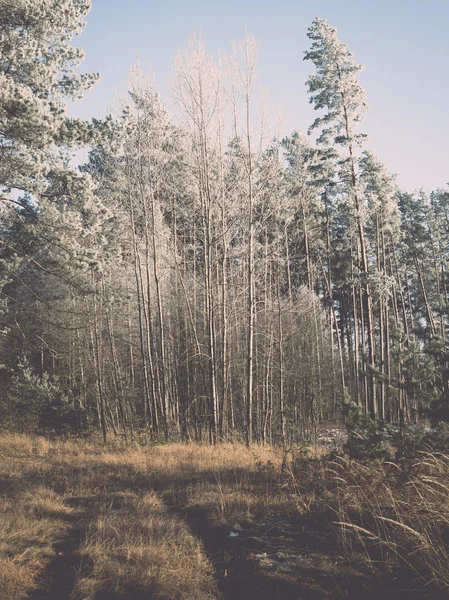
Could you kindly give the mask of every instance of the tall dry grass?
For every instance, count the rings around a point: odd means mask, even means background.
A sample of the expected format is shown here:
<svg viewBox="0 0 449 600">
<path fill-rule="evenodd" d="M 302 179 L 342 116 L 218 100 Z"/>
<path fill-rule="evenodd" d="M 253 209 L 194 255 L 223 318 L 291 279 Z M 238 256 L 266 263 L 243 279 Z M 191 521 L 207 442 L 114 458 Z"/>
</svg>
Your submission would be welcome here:
<svg viewBox="0 0 449 600">
<path fill-rule="evenodd" d="M 311 515 L 318 515 L 334 532 L 336 541 L 343 551 L 358 556 L 362 553 L 373 566 L 379 563 L 393 563 L 409 574 L 418 586 L 434 586 L 445 593 L 449 593 L 449 455 L 423 452 L 413 461 L 363 463 L 349 460 L 345 457 L 313 463 L 303 460 L 291 474 L 292 484 L 298 499 L 300 510 Z"/>
</svg>

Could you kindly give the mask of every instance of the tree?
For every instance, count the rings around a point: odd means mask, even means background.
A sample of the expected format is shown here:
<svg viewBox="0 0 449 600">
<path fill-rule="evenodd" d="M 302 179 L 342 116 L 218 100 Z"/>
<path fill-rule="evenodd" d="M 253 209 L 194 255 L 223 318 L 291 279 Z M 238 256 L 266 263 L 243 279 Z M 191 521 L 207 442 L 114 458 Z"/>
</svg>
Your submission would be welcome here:
<svg viewBox="0 0 449 600">
<path fill-rule="evenodd" d="M 374 258 L 370 278 L 374 309 L 377 313 L 378 323 L 378 359 L 377 372 L 379 376 L 378 414 L 381 419 L 394 414 L 394 408 L 390 402 L 390 381 L 392 374 L 390 351 L 391 330 L 390 325 L 390 312 L 395 316 L 397 328 L 399 311 L 397 307 L 395 289 L 400 283 L 395 275 L 393 258 L 400 241 L 400 215 L 397 197 L 397 186 L 394 177 L 390 175 L 380 160 L 372 152 L 364 151 L 360 163 L 360 179 L 366 203 L 366 232 L 368 252 Z M 401 395 L 399 402 L 399 410 L 403 410 L 403 400 Z"/>
<path fill-rule="evenodd" d="M 37 338 L 42 349 L 52 348 L 52 341 L 47 336 L 49 324 L 53 323 L 52 330 L 70 328 L 62 317 L 61 305 L 57 308 L 53 301 L 61 298 L 63 281 L 68 287 L 64 291 L 80 289 L 79 273 L 73 269 L 87 264 L 90 259 L 84 249 L 86 235 L 101 212 L 91 205 L 92 197 L 91 179 L 68 167 L 71 146 L 92 141 L 102 127 L 97 121 L 90 124 L 67 117 L 65 100 L 80 98 L 99 77 L 95 74 L 77 75 L 75 70 L 83 58 L 83 51 L 70 45 L 73 37 L 81 32 L 91 4 L 88 0 L 0 0 L 0 204 L 5 215 L 6 226 L 0 233 L 0 259 L 7 275 L 0 281 L 2 300 L 6 307 L 2 324 L 10 348 L 17 349 L 18 358 L 35 348 Z M 12 361 L 11 352 L 7 352 L 7 358 Z"/>
<path fill-rule="evenodd" d="M 89 127 L 80 120 L 70 119 L 66 117 L 65 99 L 80 98 L 98 79 L 98 74 L 85 74 L 78 76 L 75 70 L 84 57 L 83 51 L 70 45 L 73 36 L 80 33 L 84 25 L 83 19 L 90 10 L 90 0 L 52 0 L 45 2 L 38 0 L 0 0 L 0 48 L 1 52 L 0 71 L 0 188 L 3 195 L 13 190 L 37 193 L 45 191 L 46 176 L 51 173 L 50 156 L 55 159 L 59 146 L 85 140 Z"/>
<path fill-rule="evenodd" d="M 346 45 L 340 42 L 336 29 L 330 26 L 324 19 L 316 18 L 309 29 L 308 36 L 312 41 L 311 49 L 305 53 L 305 60 L 311 60 L 315 66 L 317 73 L 309 77 L 308 84 L 310 99 L 316 110 L 323 109 L 327 111 L 325 115 L 317 118 L 310 128 L 310 132 L 316 129 L 322 129 L 316 143 L 325 147 L 339 147 L 343 155 L 337 158 L 338 174 L 341 192 L 347 199 L 348 208 L 351 209 L 355 235 L 357 241 L 355 266 L 360 275 L 359 290 L 363 312 L 359 315 L 356 302 L 354 302 L 354 330 L 358 327 L 358 319 L 362 322 L 361 329 L 362 339 L 367 336 L 368 366 L 372 373 L 375 368 L 375 340 L 368 258 L 364 226 L 365 219 L 363 201 L 358 180 L 356 151 L 366 138 L 366 134 L 357 133 L 357 127 L 367 106 L 364 91 L 357 78 L 363 67 L 355 63 Z M 377 412 L 376 390 L 373 378 L 370 376 L 366 409 L 374 416 Z M 354 343 L 357 363 L 358 344 L 357 339 Z"/>
</svg>

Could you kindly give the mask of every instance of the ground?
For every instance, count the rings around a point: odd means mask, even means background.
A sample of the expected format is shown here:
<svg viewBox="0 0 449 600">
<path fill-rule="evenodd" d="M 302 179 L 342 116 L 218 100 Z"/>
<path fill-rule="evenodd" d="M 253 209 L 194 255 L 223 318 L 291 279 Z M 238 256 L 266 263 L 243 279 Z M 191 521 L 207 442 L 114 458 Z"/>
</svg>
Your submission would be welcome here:
<svg viewBox="0 0 449 600">
<path fill-rule="evenodd" d="M 355 496 L 347 503 L 350 508 L 337 519 L 331 500 L 336 495 L 334 479 L 318 492 L 316 476 L 320 460 L 287 458 L 280 451 L 261 446 L 248 449 L 238 444 L 211 446 L 173 444 L 157 446 L 103 446 L 77 442 L 50 442 L 40 438 L 5 435 L 0 440 L 0 585 L 3 600 L 109 600 L 132 599 L 184 600 L 233 599 L 281 600 L 431 598 L 446 597 L 443 586 L 429 588 L 413 563 L 401 560 L 391 541 L 379 542 L 379 535 L 348 520 Z M 419 533 L 391 518 L 417 545 Z M 396 538 L 394 544 L 404 546 L 407 540 Z M 345 478 L 345 491 L 351 482 Z M 350 477 L 365 473 L 359 470 Z"/>
</svg>

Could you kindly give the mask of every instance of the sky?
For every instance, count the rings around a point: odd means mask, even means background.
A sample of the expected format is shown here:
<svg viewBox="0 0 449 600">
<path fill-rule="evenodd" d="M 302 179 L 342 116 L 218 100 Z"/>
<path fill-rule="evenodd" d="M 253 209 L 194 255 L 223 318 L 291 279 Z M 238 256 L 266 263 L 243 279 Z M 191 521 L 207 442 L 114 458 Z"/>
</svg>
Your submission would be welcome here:
<svg viewBox="0 0 449 600">
<path fill-rule="evenodd" d="M 355 53 L 355 60 L 367 68 L 359 77 L 366 90 L 370 108 L 359 130 L 369 135 L 368 146 L 397 177 L 398 184 L 407 191 L 423 188 L 428 191 L 446 186 L 449 178 L 449 0 L 228 0 L 221 2 L 213 0 L 92 0 L 92 9 L 87 18 L 87 26 L 75 43 L 85 49 L 86 56 L 81 71 L 101 72 L 101 80 L 84 98 L 69 106 L 69 114 L 87 119 L 105 117 L 118 94 L 125 93 L 129 70 L 138 56 L 142 69 L 155 73 L 156 86 L 163 98 L 168 94 L 174 56 L 180 48 L 186 48 L 190 34 L 201 30 L 208 51 L 216 57 L 220 51 L 230 52 L 230 40 L 244 38 L 245 28 L 261 42 L 258 65 L 259 82 L 269 91 L 269 104 L 275 114 L 282 108 L 286 132 L 298 129 L 305 131 L 318 115 L 309 103 L 305 81 L 314 68 L 310 61 L 303 62 L 304 51 L 311 45 L 306 32 L 314 18 L 319 15 L 338 29 L 340 39 Z"/>
</svg>

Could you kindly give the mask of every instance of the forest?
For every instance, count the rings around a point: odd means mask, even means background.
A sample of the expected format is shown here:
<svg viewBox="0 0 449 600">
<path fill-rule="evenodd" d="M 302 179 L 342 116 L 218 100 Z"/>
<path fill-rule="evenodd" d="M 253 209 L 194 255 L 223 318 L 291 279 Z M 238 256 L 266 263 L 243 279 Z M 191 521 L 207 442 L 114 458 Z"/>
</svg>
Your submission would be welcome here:
<svg viewBox="0 0 449 600">
<path fill-rule="evenodd" d="M 84 53 L 71 42 L 81 33 L 91 4 L 88 0 L 22 1 L 0 0 L 0 427 L 11 432 L 63 435 L 99 432 L 105 438 L 218 442 L 229 440 L 285 445 L 315 436 L 323 425 L 355 417 L 381 423 L 441 422 L 449 419 L 448 287 L 449 233 L 449 190 L 403 192 L 386 166 L 369 149 L 362 123 L 368 100 L 358 78 L 362 70 L 334 27 L 317 17 L 310 26 L 304 57 L 314 68 L 305 88 L 318 116 L 307 131 L 280 135 L 270 116 L 257 77 L 258 41 L 248 33 L 217 60 L 208 54 L 201 36 L 193 35 L 174 60 L 170 99 L 166 106 L 138 64 L 131 69 L 128 93 L 114 114 L 87 122 L 67 116 L 67 100 L 83 97 L 100 75 L 78 71 Z"/>
<path fill-rule="evenodd" d="M 80 71 L 84 53 L 76 44 L 92 4 L 89 0 L 0 0 L 0 595 L 3 600 L 211 600 L 448 600 L 449 584 L 449 188 L 407 193 L 370 148 L 362 119 L 369 106 L 360 79 L 362 67 L 331 24 L 317 16 L 309 26 L 303 56 L 311 70 L 304 87 L 316 116 L 307 131 L 284 132 L 261 87 L 258 72 L 260 42 L 248 32 L 217 57 L 208 53 L 202 36 L 193 34 L 174 59 L 170 93 L 163 96 L 138 63 L 131 67 L 127 92 L 104 117 L 87 120 L 70 116 L 70 101 L 82 98 L 99 80 L 99 74 Z"/>
</svg>

